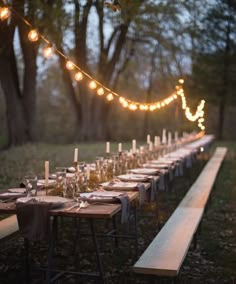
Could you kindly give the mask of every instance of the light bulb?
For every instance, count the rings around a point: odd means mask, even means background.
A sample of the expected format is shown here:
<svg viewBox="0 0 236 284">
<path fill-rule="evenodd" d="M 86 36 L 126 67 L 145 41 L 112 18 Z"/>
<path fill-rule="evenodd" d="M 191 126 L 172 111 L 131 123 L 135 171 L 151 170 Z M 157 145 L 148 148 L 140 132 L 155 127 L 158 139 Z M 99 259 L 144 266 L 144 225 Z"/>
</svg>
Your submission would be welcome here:
<svg viewBox="0 0 236 284">
<path fill-rule="evenodd" d="M 10 9 L 7 7 L 0 7 L 0 19 L 3 21 L 9 18 L 10 16 Z"/>
<path fill-rule="evenodd" d="M 97 85 L 95 81 L 92 80 L 89 84 L 89 88 L 92 89 L 96 89 Z"/>
<path fill-rule="evenodd" d="M 43 55 L 45 58 L 49 58 L 53 55 L 54 51 L 52 45 L 47 45 L 49 46 L 44 47 L 43 51 Z"/>
<path fill-rule="evenodd" d="M 124 98 L 124 101 L 122 103 L 123 107 L 126 108 L 130 105 L 128 103 Z"/>
<path fill-rule="evenodd" d="M 100 96 L 104 95 L 104 90 L 101 86 L 97 91 L 97 94 Z"/>
<path fill-rule="evenodd" d="M 184 83 L 184 79 L 180 79 L 178 80 L 180 84 L 183 84 Z"/>
<path fill-rule="evenodd" d="M 106 98 L 108 101 L 112 101 L 114 98 L 113 94 L 111 93 L 109 93 L 106 97 Z"/>
<path fill-rule="evenodd" d="M 34 42 L 38 41 L 39 37 L 39 35 L 36 29 L 31 30 L 28 34 L 28 39 L 33 42 Z"/>
<path fill-rule="evenodd" d="M 74 63 L 72 61 L 68 60 L 66 62 L 66 68 L 69 70 L 73 70 L 74 68 Z"/>
<path fill-rule="evenodd" d="M 74 76 L 75 80 L 77 81 L 81 81 L 83 79 L 83 75 L 82 72 L 78 71 L 80 72 L 77 72 Z"/>
</svg>

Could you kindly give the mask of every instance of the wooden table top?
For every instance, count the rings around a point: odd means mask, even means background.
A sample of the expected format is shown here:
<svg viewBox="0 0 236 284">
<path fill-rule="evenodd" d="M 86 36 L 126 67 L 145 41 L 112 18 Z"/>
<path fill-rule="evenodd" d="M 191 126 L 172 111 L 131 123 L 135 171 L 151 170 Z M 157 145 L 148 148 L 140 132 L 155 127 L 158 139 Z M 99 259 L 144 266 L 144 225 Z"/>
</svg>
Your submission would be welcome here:
<svg viewBox="0 0 236 284">
<path fill-rule="evenodd" d="M 99 204 L 97 203 L 95 204 L 91 204 L 87 207 L 86 208 L 82 208 L 77 212 L 76 213 L 76 208 L 70 210 L 66 210 L 67 206 L 62 208 L 54 209 L 51 210 L 50 213 L 53 216 L 68 216 L 72 217 L 89 218 L 97 218 L 95 219 L 104 218 L 110 218 L 116 214 L 121 210 L 121 204 L 119 203 L 103 203 Z M 13 202 L 0 203 L 0 214 L 15 214 L 16 212 L 16 205 L 15 201 Z M 131 202 L 138 198 L 139 194 L 138 192 L 126 192 L 128 195 L 130 202 Z"/>
</svg>

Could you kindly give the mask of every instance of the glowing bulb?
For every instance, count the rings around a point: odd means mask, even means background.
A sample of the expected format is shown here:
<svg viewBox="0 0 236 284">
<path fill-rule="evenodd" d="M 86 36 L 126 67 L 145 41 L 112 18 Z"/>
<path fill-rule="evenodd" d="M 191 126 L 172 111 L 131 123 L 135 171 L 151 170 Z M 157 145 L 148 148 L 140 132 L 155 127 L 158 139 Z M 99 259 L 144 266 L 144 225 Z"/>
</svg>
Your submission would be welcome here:
<svg viewBox="0 0 236 284">
<path fill-rule="evenodd" d="M 119 100 L 119 101 L 121 104 L 126 100 L 122 97 L 120 97 Z"/>
<path fill-rule="evenodd" d="M 104 95 L 104 89 L 102 87 L 97 90 L 97 94 L 100 96 Z"/>
<path fill-rule="evenodd" d="M 97 85 L 95 81 L 92 80 L 89 84 L 90 89 L 96 89 Z"/>
<path fill-rule="evenodd" d="M 28 33 L 28 39 L 33 42 L 35 42 L 39 39 L 39 35 L 36 29 L 32 30 Z"/>
<path fill-rule="evenodd" d="M 177 81 L 181 84 L 185 83 L 184 82 L 184 79 L 180 79 Z"/>
<path fill-rule="evenodd" d="M 69 70 L 73 70 L 74 68 L 74 63 L 72 61 L 68 60 L 66 62 L 66 68 Z"/>
<path fill-rule="evenodd" d="M 9 18 L 10 16 L 10 9 L 7 7 L 0 7 L 0 19 L 3 21 Z"/>
<path fill-rule="evenodd" d="M 83 79 L 83 75 L 82 72 L 78 71 L 80 72 L 77 72 L 74 76 L 75 80 L 77 81 L 81 81 Z"/>
<path fill-rule="evenodd" d="M 45 58 L 49 58 L 53 55 L 54 51 L 52 45 L 47 45 L 49 46 L 44 47 L 43 51 L 43 55 Z"/>
<path fill-rule="evenodd" d="M 128 103 L 124 98 L 124 101 L 122 103 L 123 107 L 126 108 L 130 105 Z"/>
<path fill-rule="evenodd" d="M 132 102 L 129 106 L 129 109 L 135 111 L 133 110 L 137 110 L 137 105 L 133 103 Z"/>
<path fill-rule="evenodd" d="M 106 97 L 106 98 L 108 101 L 112 101 L 114 98 L 113 94 L 111 93 L 109 93 Z"/>
</svg>

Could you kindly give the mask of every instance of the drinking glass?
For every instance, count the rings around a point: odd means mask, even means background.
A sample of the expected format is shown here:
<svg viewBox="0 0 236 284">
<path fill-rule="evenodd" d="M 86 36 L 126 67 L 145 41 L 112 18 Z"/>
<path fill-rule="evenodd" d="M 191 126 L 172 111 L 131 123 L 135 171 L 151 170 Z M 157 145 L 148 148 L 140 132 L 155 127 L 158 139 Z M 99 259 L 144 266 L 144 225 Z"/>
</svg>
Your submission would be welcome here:
<svg viewBox="0 0 236 284">
<path fill-rule="evenodd" d="M 80 172 L 84 172 L 85 171 L 86 163 L 84 162 L 78 162 L 78 167 Z"/>
<path fill-rule="evenodd" d="M 36 197 L 37 193 L 37 176 L 32 174 L 33 175 L 27 175 L 24 177 L 24 181 L 26 190 L 27 197 L 28 197 L 34 194 Z"/>
</svg>

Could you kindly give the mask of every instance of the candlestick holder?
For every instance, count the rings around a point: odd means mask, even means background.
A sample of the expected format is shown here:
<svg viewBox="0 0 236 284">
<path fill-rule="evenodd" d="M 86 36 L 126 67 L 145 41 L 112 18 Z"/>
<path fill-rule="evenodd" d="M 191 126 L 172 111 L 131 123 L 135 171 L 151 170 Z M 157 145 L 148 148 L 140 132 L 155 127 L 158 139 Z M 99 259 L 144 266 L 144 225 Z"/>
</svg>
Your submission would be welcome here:
<svg viewBox="0 0 236 284">
<path fill-rule="evenodd" d="M 78 172 L 78 161 L 74 161 L 74 164 L 75 172 Z"/>
</svg>

